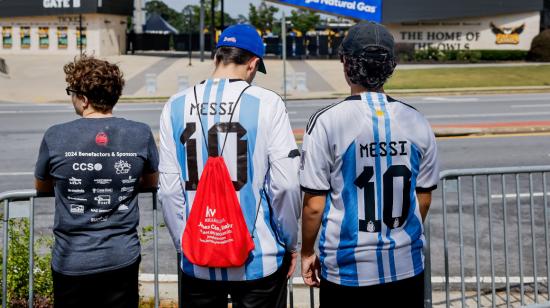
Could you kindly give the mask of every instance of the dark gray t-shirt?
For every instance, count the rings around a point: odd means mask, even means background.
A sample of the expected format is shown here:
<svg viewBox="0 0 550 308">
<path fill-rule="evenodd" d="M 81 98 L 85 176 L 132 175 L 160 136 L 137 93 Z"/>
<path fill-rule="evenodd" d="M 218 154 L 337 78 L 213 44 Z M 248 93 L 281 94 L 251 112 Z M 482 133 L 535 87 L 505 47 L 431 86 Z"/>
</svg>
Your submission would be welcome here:
<svg viewBox="0 0 550 308">
<path fill-rule="evenodd" d="M 43 180 L 53 178 L 55 182 L 55 219 L 53 231 L 55 238 L 52 260 L 52 266 L 55 271 L 68 275 L 83 275 L 112 270 L 127 266 L 136 261 L 140 254 L 140 247 L 137 230 L 139 222 L 139 211 L 137 201 L 139 179 L 141 175 L 158 171 L 158 152 L 150 128 L 142 123 L 113 117 L 111 118 L 84 118 L 51 127 L 46 131 L 41 145 L 35 172 L 37 178 Z"/>
</svg>

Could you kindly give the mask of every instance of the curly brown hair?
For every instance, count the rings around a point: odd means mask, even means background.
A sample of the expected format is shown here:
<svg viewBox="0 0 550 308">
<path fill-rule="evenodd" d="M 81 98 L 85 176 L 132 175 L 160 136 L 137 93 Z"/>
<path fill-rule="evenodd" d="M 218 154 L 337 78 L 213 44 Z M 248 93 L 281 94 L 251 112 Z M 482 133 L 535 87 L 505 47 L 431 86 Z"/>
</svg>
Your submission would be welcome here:
<svg viewBox="0 0 550 308">
<path fill-rule="evenodd" d="M 73 62 L 69 63 L 64 66 L 64 71 L 66 75 L 66 81 L 70 89 L 74 91 L 77 95 L 86 96 L 95 110 L 104 112 L 111 110 L 117 102 L 122 93 L 125 82 L 123 75 L 119 68 L 116 64 L 112 64 L 106 61 L 97 59 L 92 56 L 83 55 L 83 57 L 75 58 Z"/>
</svg>

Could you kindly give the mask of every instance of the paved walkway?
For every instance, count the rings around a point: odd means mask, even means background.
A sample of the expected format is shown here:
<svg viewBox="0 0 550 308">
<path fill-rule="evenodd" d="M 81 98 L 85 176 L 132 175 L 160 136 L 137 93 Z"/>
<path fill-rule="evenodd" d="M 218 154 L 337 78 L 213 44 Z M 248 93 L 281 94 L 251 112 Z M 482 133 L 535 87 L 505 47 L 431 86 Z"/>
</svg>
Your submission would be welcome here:
<svg viewBox="0 0 550 308">
<path fill-rule="evenodd" d="M 188 58 L 163 55 L 158 53 L 147 55 L 126 55 L 106 57 L 109 61 L 119 64 L 126 78 L 126 85 L 123 97 L 132 99 L 152 97 L 168 97 L 178 92 L 179 88 L 186 83 L 193 84 L 205 79 L 210 75 L 213 69 L 213 62 L 209 59 L 202 62 L 197 58 L 193 58 L 191 67 Z M 73 60 L 72 56 L 53 56 L 5 55 L 4 58 L 9 68 L 9 75 L 0 75 L 0 101 L 9 102 L 29 102 L 33 103 L 69 101 L 64 90 L 66 86 L 63 65 Z M 288 90 L 289 98 L 329 98 L 340 97 L 349 92 L 349 88 L 343 76 L 342 65 L 338 60 L 291 60 L 287 61 Z M 268 75 L 258 73 L 255 83 L 280 93 L 283 93 L 283 62 L 278 59 L 265 59 Z M 397 69 L 424 69 L 438 67 L 464 67 L 464 64 L 447 64 L 437 65 L 415 64 L 399 65 Z M 535 63 L 507 63 L 503 64 L 471 64 L 467 67 L 510 66 L 540 65 Z M 147 74 L 154 74 L 156 78 L 156 90 L 152 92 L 147 92 L 146 79 Z M 295 72 L 302 72 L 306 74 L 306 84 L 298 84 L 292 80 Z M 452 91 L 448 89 L 415 90 L 416 93 Z M 538 91 L 540 87 L 526 87 L 526 91 Z M 390 92 L 402 94 L 408 91 L 397 90 Z M 487 88 L 480 91 L 489 91 L 499 90 Z M 457 89 L 468 92 L 475 89 Z"/>
<path fill-rule="evenodd" d="M 539 284 L 539 293 L 535 302 L 535 294 L 532 285 L 526 284 L 522 303 L 521 291 L 518 285 L 510 287 L 510 295 L 507 297 L 505 289 L 498 289 L 495 293 L 495 307 L 520 307 L 533 305 L 538 302 L 539 306 L 533 306 L 533 308 L 546 308 L 550 307 L 550 302 L 547 291 L 546 284 Z M 177 307 L 177 278 L 173 275 L 162 275 L 160 288 L 161 300 L 161 307 Z M 310 289 L 301 282 L 301 278 L 294 278 L 293 299 L 295 308 L 311 308 L 310 301 L 311 293 Z M 462 305 L 462 295 L 460 291 L 451 291 L 449 299 L 450 307 L 478 307 L 477 302 L 477 295 L 476 291 L 467 291 L 464 295 L 464 305 Z M 141 288 L 140 295 L 146 298 L 154 296 L 152 280 L 152 275 L 143 275 L 140 278 Z M 432 299 L 433 307 L 446 307 L 446 295 L 440 286 L 434 285 L 435 290 L 432 293 Z M 481 307 L 492 307 L 493 295 L 490 290 L 486 290 L 481 293 L 480 297 Z M 314 306 L 318 307 L 318 300 L 319 298 L 318 289 L 314 289 L 313 300 L 314 298 Z M 460 286 L 451 286 L 455 289 Z"/>
</svg>

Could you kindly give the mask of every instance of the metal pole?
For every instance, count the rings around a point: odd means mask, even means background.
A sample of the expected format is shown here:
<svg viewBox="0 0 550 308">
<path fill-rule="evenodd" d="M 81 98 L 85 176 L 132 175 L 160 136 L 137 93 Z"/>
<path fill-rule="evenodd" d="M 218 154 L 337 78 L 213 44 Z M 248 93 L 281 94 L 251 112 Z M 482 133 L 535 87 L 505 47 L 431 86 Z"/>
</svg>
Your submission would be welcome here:
<svg viewBox="0 0 550 308">
<path fill-rule="evenodd" d="M 546 258 L 547 280 L 547 292 L 549 302 L 550 300 L 550 292 L 548 289 L 548 285 L 550 282 L 550 271 L 549 246 L 548 221 L 547 204 L 548 206 L 547 193 L 546 173 L 543 172 L 542 176 L 543 178 L 543 197 L 544 215 L 545 237 L 545 244 Z"/>
<path fill-rule="evenodd" d="M 447 181 L 444 177 L 443 181 L 442 190 L 442 196 L 443 218 L 443 236 L 444 256 L 445 290 L 446 306 L 450 308 L 450 300 L 449 279 L 449 268 L 448 245 L 448 240 L 447 242 L 448 236 L 447 214 L 446 193 L 446 187 Z"/>
<path fill-rule="evenodd" d="M 496 302 L 495 279 L 494 255 L 493 235 L 492 226 L 492 210 L 491 187 L 491 178 L 489 174 L 487 177 L 487 188 L 488 210 L 489 237 L 490 245 L 490 251 L 491 273 L 491 279 L 492 301 L 492 308 L 496 307 Z M 503 196 L 504 198 L 504 193 Z"/>
<path fill-rule="evenodd" d="M 30 197 L 30 207 L 29 218 L 30 222 L 29 233 L 29 299 L 28 304 L 29 308 L 33 308 L 34 290 L 34 233 L 34 197 Z"/>
<path fill-rule="evenodd" d="M 225 26 L 224 19 L 224 0 L 221 0 L 221 23 L 220 27 L 221 31 L 223 31 L 225 27 L 224 24 Z"/>
<path fill-rule="evenodd" d="M 284 11 L 282 13 L 282 26 L 281 24 L 282 32 L 281 34 L 282 38 L 282 48 L 283 68 L 283 97 L 286 104 L 287 96 L 287 83 L 286 62 L 287 58 L 286 51 L 286 17 Z"/>
<path fill-rule="evenodd" d="M 508 252 L 507 229 L 508 224 L 507 219 L 508 214 L 507 213 L 506 190 L 506 179 L 504 174 L 501 175 L 502 187 L 502 196 L 503 218 L 503 230 L 504 238 L 503 236 L 504 252 L 505 271 L 506 283 L 506 305 L 510 306 L 510 282 L 509 278 L 508 259 Z"/>
<path fill-rule="evenodd" d="M 516 194 L 517 216 L 518 238 L 519 264 L 520 286 L 520 302 L 522 306 L 525 304 L 524 295 L 524 291 L 525 291 L 524 287 L 523 270 L 523 252 L 522 239 L 521 208 L 520 193 L 519 174 L 516 174 L 515 181 L 516 179 Z"/>
<path fill-rule="evenodd" d="M 293 283 L 293 277 L 290 277 L 288 280 L 289 299 L 289 306 L 290 308 L 294 308 L 294 300 Z"/>
<path fill-rule="evenodd" d="M 466 300 L 465 295 L 465 285 L 464 276 L 465 278 L 464 269 L 464 244 L 462 228 L 462 210 L 461 187 L 461 177 L 458 177 L 457 180 L 458 204 L 458 219 L 459 243 L 460 247 L 459 254 L 461 285 L 461 301 L 462 307 L 465 307 Z"/>
<path fill-rule="evenodd" d="M 159 308 L 159 282 L 158 277 L 159 273 L 158 250 L 158 220 L 157 215 L 158 217 L 157 204 L 157 193 L 153 191 L 152 195 L 153 211 L 153 225 L 154 231 L 153 229 L 154 243 L 154 290 L 155 302 L 154 304 L 155 308 Z"/>
<path fill-rule="evenodd" d="M 213 0 L 211 0 L 211 18 L 210 31 L 211 51 L 211 59 L 213 59 L 214 58 L 215 42 L 216 31 L 215 26 L 215 10 L 214 5 L 215 7 L 215 1 Z"/>
<path fill-rule="evenodd" d="M 430 223 L 430 215 L 427 215 L 426 220 L 424 224 L 425 228 L 425 232 L 424 230 L 426 244 L 424 248 L 425 261 L 424 280 L 424 308 L 432 308 L 432 296 L 431 273 L 431 246 Z"/>
<path fill-rule="evenodd" d="M 536 245 L 535 232 L 535 219 L 534 206 L 533 183 L 533 175 L 531 172 L 529 175 L 529 183 L 530 205 L 531 226 L 532 246 L 532 257 L 533 265 L 534 287 L 534 295 L 535 303 L 538 303 L 538 291 L 539 293 L 538 285 L 537 276 L 538 278 L 537 271 Z"/>
<path fill-rule="evenodd" d="M 177 285 L 178 291 L 178 308 L 183 308 L 182 293 L 182 271 L 180 267 L 181 261 L 181 253 L 177 253 L 177 271 L 178 281 Z"/>
<path fill-rule="evenodd" d="M 478 249 L 479 251 L 478 234 L 478 223 L 477 218 L 478 212 L 477 207 L 478 209 L 477 194 L 477 185 L 476 176 L 472 176 L 473 196 L 473 212 L 474 234 L 474 249 L 475 261 L 476 283 L 476 295 L 478 306 L 482 305 L 481 304 L 481 294 L 480 277 L 479 256 Z"/>
<path fill-rule="evenodd" d="M 80 14 L 79 17 L 79 35 L 80 43 L 79 41 L 80 52 L 80 56 L 82 56 L 83 52 L 83 47 L 82 30 L 82 14 Z"/>
<path fill-rule="evenodd" d="M 189 28 L 188 26 L 189 34 L 188 32 L 189 40 L 189 44 L 188 48 L 189 52 L 189 62 L 188 66 L 192 66 L 192 27 L 192 11 L 190 10 L 188 11 L 189 17 L 188 15 L 189 21 Z"/>
<path fill-rule="evenodd" d="M 200 50 L 200 61 L 204 63 L 204 58 L 205 40 L 204 36 L 205 18 L 205 7 L 204 9 L 205 0 L 201 0 L 200 3 L 200 17 L 199 30 Z"/>
<path fill-rule="evenodd" d="M 9 236 L 8 232 L 9 224 L 8 226 L 9 218 L 9 201 L 6 199 L 4 202 L 3 230 L 3 249 L 2 264 L 3 268 L 2 275 L 2 291 L 3 289 L 2 298 L 2 307 L 7 307 L 7 264 L 8 254 Z"/>
</svg>

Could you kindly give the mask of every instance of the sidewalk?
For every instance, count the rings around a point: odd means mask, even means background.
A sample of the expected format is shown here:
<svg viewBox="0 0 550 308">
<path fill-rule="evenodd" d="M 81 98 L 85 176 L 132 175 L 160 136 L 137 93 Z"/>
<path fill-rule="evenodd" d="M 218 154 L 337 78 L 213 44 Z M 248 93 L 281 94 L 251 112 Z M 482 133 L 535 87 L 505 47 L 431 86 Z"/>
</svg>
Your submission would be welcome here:
<svg viewBox="0 0 550 308">
<path fill-rule="evenodd" d="M 107 60 L 119 64 L 125 76 L 126 82 L 123 99 L 133 101 L 164 100 L 179 91 L 178 78 L 187 78 L 188 86 L 208 78 L 213 69 L 213 63 L 209 58 L 203 62 L 194 57 L 190 67 L 188 58 L 152 54 L 150 55 L 124 55 L 107 57 Z M 66 84 L 64 78 L 63 65 L 73 60 L 72 56 L 51 56 L 5 55 L 4 58 L 9 68 L 9 76 L 0 75 L 0 101 L 11 102 L 43 103 L 50 102 L 68 101 L 65 91 Z M 289 99 L 308 99 L 335 98 L 347 95 L 349 87 L 343 77 L 342 64 L 337 60 L 288 60 L 287 65 L 287 76 L 290 81 L 287 91 Z M 550 92 L 550 86 L 535 87 L 479 88 L 393 90 L 388 92 L 399 95 L 425 95 L 429 93 L 443 94 L 474 93 L 490 93 L 506 91 L 541 92 Z M 265 59 L 268 75 L 258 73 L 255 83 L 283 94 L 283 62 L 278 59 Z M 396 70 L 464 67 L 464 64 L 404 64 L 398 66 Z M 540 65 L 536 63 L 504 63 L 502 64 L 468 64 L 468 67 L 498 67 L 533 66 Z M 157 86 L 155 93 L 148 93 L 146 86 L 146 77 L 149 73 L 156 75 Z M 295 72 L 306 73 L 305 83 L 291 83 Z"/>
<path fill-rule="evenodd" d="M 160 279 L 160 287 L 161 307 L 170 308 L 177 307 L 177 275 L 161 275 Z M 310 308 L 310 288 L 304 285 L 301 278 L 295 277 L 293 280 L 294 308 Z M 521 307 L 521 295 L 519 286 L 511 286 L 509 302 L 511 306 L 507 306 L 506 290 L 498 290 L 495 294 L 495 307 Z M 140 295 L 145 298 L 152 298 L 154 295 L 153 280 L 153 274 L 140 274 Z M 436 289 L 432 293 L 432 299 L 433 307 L 446 307 L 446 293 L 442 290 L 442 286 L 434 285 Z M 464 295 L 465 301 L 465 307 L 477 307 L 477 295 L 476 291 L 466 291 Z M 462 296 L 460 291 L 450 291 L 450 307 L 462 307 Z M 535 303 L 534 292 L 533 288 L 527 285 L 525 289 L 523 305 L 530 305 Z M 541 307 L 550 307 L 548 296 L 546 292 L 546 286 L 538 285 L 541 289 L 537 298 L 539 304 L 544 303 Z M 481 299 L 481 307 L 491 307 L 492 301 L 492 294 L 490 290 L 482 290 Z M 319 296 L 318 289 L 314 289 L 314 294 L 315 308 L 319 305 Z M 459 287 L 454 285 L 455 289 Z"/>
</svg>

